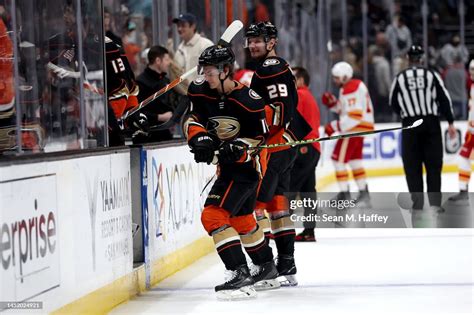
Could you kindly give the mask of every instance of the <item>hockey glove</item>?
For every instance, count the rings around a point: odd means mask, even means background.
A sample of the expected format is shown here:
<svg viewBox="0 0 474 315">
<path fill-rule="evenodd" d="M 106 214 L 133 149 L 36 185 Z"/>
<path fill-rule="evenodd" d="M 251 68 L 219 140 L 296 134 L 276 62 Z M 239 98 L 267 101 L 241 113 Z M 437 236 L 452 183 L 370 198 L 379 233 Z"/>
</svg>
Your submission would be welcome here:
<svg viewBox="0 0 474 315">
<path fill-rule="evenodd" d="M 209 164 L 211 163 L 214 157 L 214 150 L 215 146 L 214 142 L 211 137 L 204 133 L 199 133 L 189 140 L 189 145 L 191 148 L 191 152 L 194 154 L 194 158 L 197 163 L 203 162 Z"/>
<path fill-rule="evenodd" d="M 247 146 L 242 142 L 240 141 L 230 141 L 232 142 L 227 142 L 223 144 L 223 145 L 219 150 L 218 161 L 222 164 L 229 164 L 237 162 L 243 159 L 245 155 L 249 154 L 245 150 Z"/>
<path fill-rule="evenodd" d="M 337 100 L 336 96 L 329 92 L 324 92 L 322 96 L 322 103 L 329 108 L 332 108 L 337 105 Z"/>
<path fill-rule="evenodd" d="M 329 136 L 330 136 L 337 131 L 340 131 L 339 124 L 337 120 L 335 120 L 325 125 L 325 133 Z"/>
<path fill-rule="evenodd" d="M 150 128 L 147 116 L 143 113 L 135 113 L 137 114 L 131 116 L 128 120 L 127 124 L 129 127 L 132 134 L 132 138 L 136 137 L 137 136 L 143 136 L 147 137 L 148 136 L 149 128 Z"/>
</svg>

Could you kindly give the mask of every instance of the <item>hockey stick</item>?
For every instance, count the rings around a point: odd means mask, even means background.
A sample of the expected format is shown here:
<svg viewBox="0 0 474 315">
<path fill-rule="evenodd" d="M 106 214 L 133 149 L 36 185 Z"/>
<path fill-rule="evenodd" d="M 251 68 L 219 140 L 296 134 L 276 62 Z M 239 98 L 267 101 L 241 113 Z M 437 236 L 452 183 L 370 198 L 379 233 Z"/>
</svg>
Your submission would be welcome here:
<svg viewBox="0 0 474 315">
<path fill-rule="evenodd" d="M 193 75 L 197 71 L 197 67 L 194 67 L 186 72 L 178 78 L 177 78 L 161 89 L 140 103 L 139 105 L 128 111 L 121 117 L 121 120 L 124 120 L 143 108 L 150 103 L 159 97 L 175 87 L 189 77 Z M 219 40 L 218 44 L 223 45 L 229 44 L 235 36 L 243 27 L 243 23 L 239 20 L 235 20 L 229 25 Z"/>
<path fill-rule="evenodd" d="M 292 146 L 301 145 L 318 142 L 326 141 L 331 140 L 335 140 L 353 137 L 363 136 L 375 134 L 384 132 L 388 131 L 401 130 L 405 130 L 415 128 L 419 126 L 423 123 L 423 119 L 417 119 L 412 125 L 404 127 L 397 127 L 367 131 L 352 133 L 330 136 L 323 137 L 310 139 L 284 143 L 270 144 L 253 147 L 246 150 L 268 149 L 278 147 Z"/>
</svg>

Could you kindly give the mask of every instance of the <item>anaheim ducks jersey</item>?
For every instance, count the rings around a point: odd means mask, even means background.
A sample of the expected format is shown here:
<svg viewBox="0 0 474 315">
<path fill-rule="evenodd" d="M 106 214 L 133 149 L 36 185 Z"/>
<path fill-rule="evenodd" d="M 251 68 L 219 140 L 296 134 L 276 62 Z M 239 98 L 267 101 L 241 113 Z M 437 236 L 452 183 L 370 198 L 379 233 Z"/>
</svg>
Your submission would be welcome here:
<svg viewBox="0 0 474 315">
<path fill-rule="evenodd" d="M 137 98 L 139 89 L 135 82 L 135 78 L 126 56 L 121 54 L 119 46 L 109 38 L 105 36 L 106 62 L 107 84 L 107 96 L 117 118 L 121 117 L 125 111 L 137 105 L 135 99 Z M 134 102 L 129 101 L 133 98 Z"/>
<path fill-rule="evenodd" d="M 270 134 L 267 142 L 271 144 L 289 142 L 303 139 L 312 129 L 301 116 L 301 114 L 297 111 L 298 97 L 295 80 L 291 69 L 288 64 L 284 59 L 275 56 L 266 58 L 257 68 L 253 76 L 250 87 L 263 97 L 267 105 L 266 109 L 267 121 L 270 127 Z M 282 147 L 271 151 L 278 151 L 289 147 Z"/>
<path fill-rule="evenodd" d="M 363 82 L 357 79 L 351 79 L 340 89 L 339 94 L 338 104 L 330 109 L 339 114 L 338 124 L 341 132 L 369 131 L 374 129 L 374 122 L 373 107 L 369 93 L 367 88 Z"/>
<path fill-rule="evenodd" d="M 222 143 L 234 140 L 238 140 L 244 143 L 250 148 L 264 144 L 268 128 L 265 118 L 265 102 L 256 92 L 234 80 L 235 88 L 223 99 L 216 89 L 211 89 L 208 83 L 202 78 L 198 78 L 188 87 L 188 96 L 191 102 L 191 108 L 190 113 L 184 124 L 184 131 L 188 141 L 199 134 L 206 133 L 220 146 Z M 246 174 L 257 171 L 259 177 L 263 177 L 265 170 L 266 150 L 247 151 L 241 159 L 235 164 L 223 165 L 221 171 L 225 172 L 225 168 L 231 169 L 232 173 L 239 173 Z"/>
<path fill-rule="evenodd" d="M 468 129 L 470 133 L 474 134 L 474 82 L 472 82 L 470 86 L 469 93 L 469 104 L 468 125 Z"/>
</svg>

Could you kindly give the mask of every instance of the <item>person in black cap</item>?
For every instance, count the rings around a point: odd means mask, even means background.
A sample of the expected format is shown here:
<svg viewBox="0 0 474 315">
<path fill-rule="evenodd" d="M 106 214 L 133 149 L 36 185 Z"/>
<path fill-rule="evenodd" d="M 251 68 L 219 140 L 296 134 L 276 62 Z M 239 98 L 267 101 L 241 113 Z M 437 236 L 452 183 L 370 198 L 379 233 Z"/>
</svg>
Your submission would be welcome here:
<svg viewBox="0 0 474 315">
<path fill-rule="evenodd" d="M 423 118 L 423 124 L 416 128 L 402 131 L 402 157 L 409 191 L 412 193 L 413 209 L 420 211 L 423 207 L 423 164 L 426 168 L 427 180 L 427 188 L 430 205 L 432 210 L 441 211 L 441 173 L 443 161 L 443 155 L 442 138 L 439 115 L 443 115 L 449 123 L 448 130 L 450 138 L 455 137 L 456 131 L 453 125 L 454 118 L 451 100 L 449 95 L 439 74 L 422 66 L 424 51 L 420 46 L 412 45 L 408 51 L 409 68 L 399 73 L 392 84 L 389 103 L 392 108 L 401 118 L 403 127 L 409 126 L 419 119 Z"/>
<path fill-rule="evenodd" d="M 197 31 L 197 21 L 196 16 L 190 13 L 184 13 L 173 19 L 173 23 L 177 24 L 178 33 L 181 39 L 182 40 L 177 49 L 174 56 L 174 62 L 178 69 L 171 67 L 171 80 L 198 65 L 198 59 L 202 52 L 207 48 L 213 45 L 212 41 L 200 35 Z M 196 77 L 196 76 L 190 78 L 184 89 L 186 92 L 187 87 Z"/>
</svg>

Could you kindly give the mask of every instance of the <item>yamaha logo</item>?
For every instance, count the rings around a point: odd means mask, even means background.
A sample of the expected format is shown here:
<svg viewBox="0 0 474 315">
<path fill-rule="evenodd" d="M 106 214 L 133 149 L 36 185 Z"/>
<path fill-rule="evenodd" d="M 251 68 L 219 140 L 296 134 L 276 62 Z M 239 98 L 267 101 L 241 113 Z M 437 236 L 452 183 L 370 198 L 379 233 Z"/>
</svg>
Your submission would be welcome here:
<svg viewBox="0 0 474 315">
<path fill-rule="evenodd" d="M 280 64 L 280 61 L 277 59 L 267 59 L 263 64 L 264 67 Z"/>
<path fill-rule="evenodd" d="M 219 139 L 224 141 L 227 140 L 232 140 L 236 138 L 239 134 L 240 130 L 240 125 L 239 121 L 232 117 L 224 116 L 218 116 L 209 118 L 209 120 L 207 128 L 211 134 L 216 135 Z"/>
<path fill-rule="evenodd" d="M 249 96 L 253 99 L 257 100 L 261 99 L 261 96 L 257 94 L 254 90 L 250 89 L 249 92 Z"/>
</svg>

